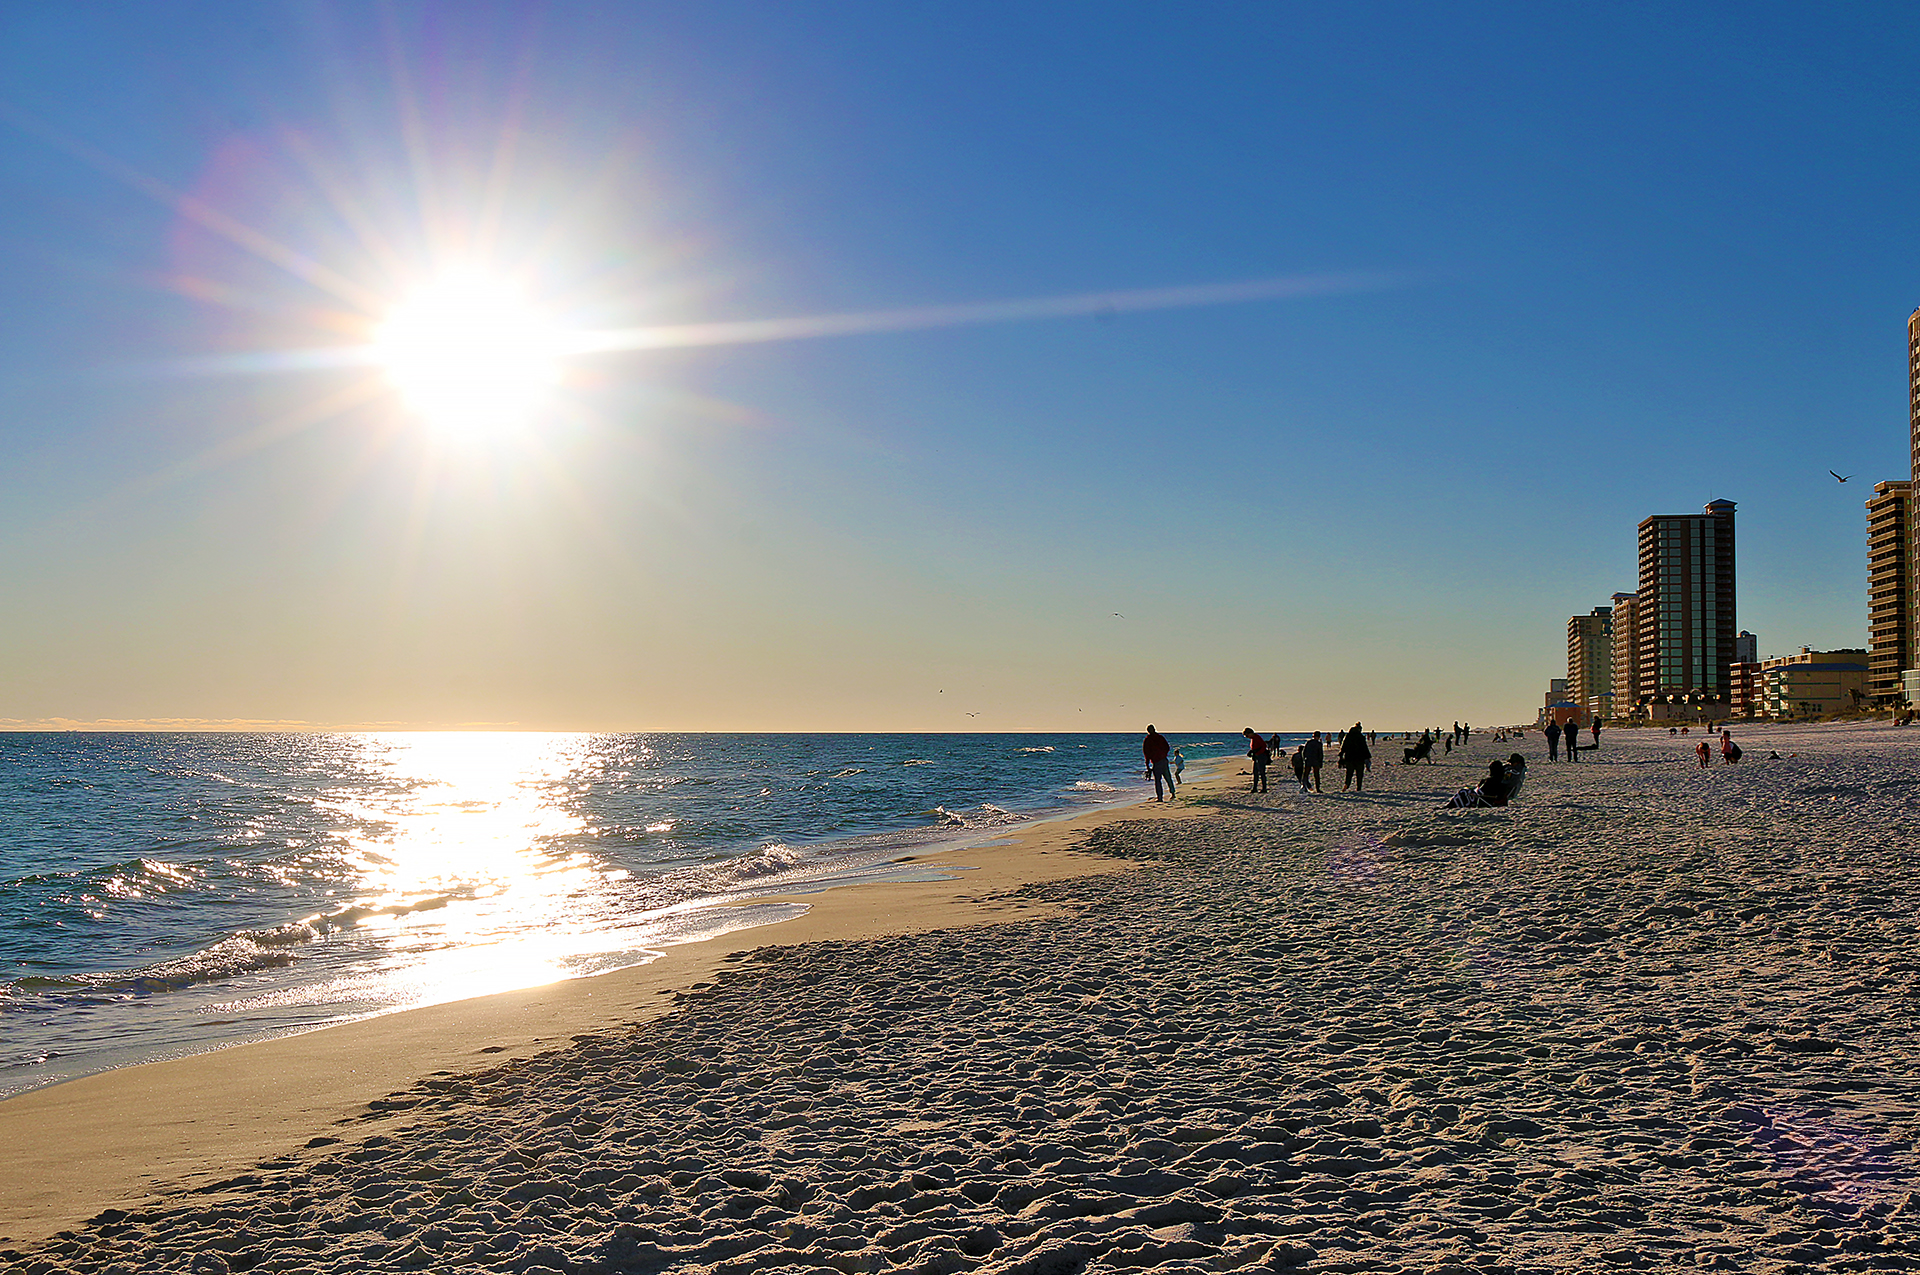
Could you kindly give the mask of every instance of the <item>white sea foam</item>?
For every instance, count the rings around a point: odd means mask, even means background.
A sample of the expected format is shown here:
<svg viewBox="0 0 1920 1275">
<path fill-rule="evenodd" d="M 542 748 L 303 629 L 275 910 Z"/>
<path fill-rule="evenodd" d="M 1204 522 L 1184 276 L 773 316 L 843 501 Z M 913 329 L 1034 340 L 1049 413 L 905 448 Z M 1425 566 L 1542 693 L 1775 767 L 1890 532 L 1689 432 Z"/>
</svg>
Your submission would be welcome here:
<svg viewBox="0 0 1920 1275">
<path fill-rule="evenodd" d="M 943 826 L 955 828 L 970 828 L 991 827 L 1028 821 L 1030 816 L 1006 810 L 988 803 L 969 811 L 952 811 L 943 806 L 936 806 L 929 813 Z"/>
</svg>

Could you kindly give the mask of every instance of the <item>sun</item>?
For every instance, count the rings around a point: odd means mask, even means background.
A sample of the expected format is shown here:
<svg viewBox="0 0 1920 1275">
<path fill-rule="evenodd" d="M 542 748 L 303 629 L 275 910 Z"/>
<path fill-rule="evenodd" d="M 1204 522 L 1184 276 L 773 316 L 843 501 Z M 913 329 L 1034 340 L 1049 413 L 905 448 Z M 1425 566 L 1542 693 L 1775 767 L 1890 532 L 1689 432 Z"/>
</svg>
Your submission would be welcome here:
<svg viewBox="0 0 1920 1275">
<path fill-rule="evenodd" d="M 423 284 L 396 305 L 372 335 L 376 358 L 408 409 L 436 431 L 452 436 L 488 436 L 532 423 L 550 406 L 561 376 L 564 334 L 553 320 L 506 279 L 477 269 L 456 269 Z"/>
</svg>

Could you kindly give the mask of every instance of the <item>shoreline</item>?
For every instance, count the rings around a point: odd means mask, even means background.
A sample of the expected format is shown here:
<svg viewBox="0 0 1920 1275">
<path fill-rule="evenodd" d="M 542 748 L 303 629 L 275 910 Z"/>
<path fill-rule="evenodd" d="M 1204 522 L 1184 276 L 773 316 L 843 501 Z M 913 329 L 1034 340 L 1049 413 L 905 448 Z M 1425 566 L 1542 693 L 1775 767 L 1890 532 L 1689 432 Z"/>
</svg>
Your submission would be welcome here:
<svg viewBox="0 0 1920 1275">
<path fill-rule="evenodd" d="M 0 1244 L 34 1243 L 110 1208 L 129 1208 L 155 1196 L 193 1190 L 289 1151 L 340 1124 L 360 1123 L 380 1101 L 429 1077 L 477 1070 L 559 1047 L 575 1036 L 654 1020 L 672 1009 L 672 998 L 706 983 L 742 954 L 765 946 L 847 941 L 1039 917 L 1048 910 L 1009 896 L 1022 886 L 1134 868 L 1071 850 L 1092 829 L 1123 819 L 1179 817 L 1197 812 L 1183 800 L 1157 809 L 1149 798 L 1003 829 L 985 846 L 902 855 L 889 863 L 924 865 L 941 874 L 934 880 L 833 883 L 801 894 L 770 894 L 729 906 L 804 905 L 802 914 L 664 948 L 653 961 L 595 975 L 382 1014 L 164 1060 L 95 1072 L 0 1099 L 0 1145 L 7 1145 L 12 1172 L 0 1177 Z M 1212 791 L 1233 758 L 1191 762 L 1182 794 Z"/>
<path fill-rule="evenodd" d="M 1919 732 L 1769 729 L 1740 765 L 1696 766 L 1687 740 L 1620 736 L 1580 763 L 1549 764 L 1533 742 L 1521 799 L 1501 809 L 1446 810 L 1445 798 L 1515 747 L 1478 738 L 1427 765 L 1380 764 L 1362 793 L 1251 792 L 1231 757 L 1172 810 L 1120 806 L 1058 847 L 1041 881 L 1003 861 L 1004 886 L 985 879 L 831 891 L 856 923 L 757 935 L 792 940 L 687 970 L 674 997 L 612 999 L 591 1030 L 561 1036 L 505 1014 L 524 1046 L 412 1079 L 298 1144 L 289 1136 L 229 1177 L 209 1173 L 31 1246 L 0 1247 L 0 1261 L 47 1274 L 114 1269 L 307 1275 L 350 1269 L 553 1275 L 1130 1275 L 1134 1272 L 1555 1275 L 1604 1268 L 1864 1272 L 1920 1266 L 1920 1076 L 1909 1040 L 1920 967 L 1907 939 L 1920 924 Z"/>
</svg>

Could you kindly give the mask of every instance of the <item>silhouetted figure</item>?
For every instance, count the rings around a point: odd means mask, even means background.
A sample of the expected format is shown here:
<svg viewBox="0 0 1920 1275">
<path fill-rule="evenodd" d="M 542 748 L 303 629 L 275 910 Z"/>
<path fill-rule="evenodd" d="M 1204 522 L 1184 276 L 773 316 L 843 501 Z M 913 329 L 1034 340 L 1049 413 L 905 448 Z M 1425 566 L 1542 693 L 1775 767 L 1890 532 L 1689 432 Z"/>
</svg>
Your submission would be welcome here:
<svg viewBox="0 0 1920 1275">
<path fill-rule="evenodd" d="M 1596 716 L 1591 724 L 1591 730 L 1592 746 L 1597 747 L 1599 742 L 1602 726 L 1601 719 Z"/>
<path fill-rule="evenodd" d="M 1324 745 L 1321 731 L 1314 731 L 1309 741 L 1302 745 L 1302 764 L 1312 783 L 1312 792 L 1321 792 L 1321 770 L 1324 763 Z"/>
<path fill-rule="evenodd" d="M 1156 801 L 1169 800 L 1175 795 L 1175 779 L 1169 768 L 1170 744 L 1150 723 L 1143 744 L 1143 755 L 1155 786 Z M 1163 780 L 1165 785 L 1165 796 L 1161 795 Z"/>
<path fill-rule="evenodd" d="M 1304 792 L 1310 791 L 1304 760 L 1305 751 L 1304 745 L 1295 749 L 1290 760 L 1291 768 L 1296 779 Z"/>
<path fill-rule="evenodd" d="M 1417 744 L 1403 749 L 1403 764 L 1410 764 L 1422 760 L 1432 764 L 1433 737 L 1424 730 Z"/>
<path fill-rule="evenodd" d="M 1577 762 L 1580 749 L 1579 739 L 1580 729 L 1576 721 L 1570 719 L 1566 725 L 1564 732 L 1563 739 L 1567 760 L 1571 762 Z"/>
<path fill-rule="evenodd" d="M 1338 755 L 1338 762 L 1344 773 L 1343 792 L 1351 784 L 1356 792 L 1364 791 L 1364 775 L 1371 762 L 1371 752 L 1360 724 L 1356 723 L 1344 735 Z"/>
<path fill-rule="evenodd" d="M 1243 729 L 1243 735 L 1249 742 L 1248 756 L 1252 759 L 1253 772 L 1252 792 L 1268 792 L 1267 770 L 1270 760 L 1270 748 L 1267 740 L 1250 728 Z"/>
<path fill-rule="evenodd" d="M 1549 749 L 1549 760 L 1557 760 L 1559 743 L 1562 731 L 1558 722 L 1550 719 L 1545 728 L 1545 732 Z"/>
</svg>

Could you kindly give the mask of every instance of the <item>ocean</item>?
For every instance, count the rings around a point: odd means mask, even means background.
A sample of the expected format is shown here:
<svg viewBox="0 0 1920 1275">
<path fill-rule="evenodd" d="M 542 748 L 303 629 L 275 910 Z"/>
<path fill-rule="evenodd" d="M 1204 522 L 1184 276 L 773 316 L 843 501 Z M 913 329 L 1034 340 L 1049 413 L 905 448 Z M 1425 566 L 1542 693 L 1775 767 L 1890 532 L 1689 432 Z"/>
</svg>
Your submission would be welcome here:
<svg viewBox="0 0 1920 1275">
<path fill-rule="evenodd" d="M 792 916 L 805 905 L 769 900 L 857 881 L 921 879 L 941 873 L 938 861 L 899 864 L 901 856 L 981 845 L 1019 825 L 1145 795 L 1137 735 L 838 735 L 411 732 L 378 734 L 4 733 L 0 746 L 0 1097 L 90 1073 L 403 1009 L 608 971 L 653 960 L 663 947 Z M 1172 736 L 1191 760 L 1241 753 L 1238 736 Z"/>
</svg>

